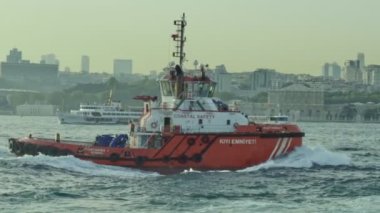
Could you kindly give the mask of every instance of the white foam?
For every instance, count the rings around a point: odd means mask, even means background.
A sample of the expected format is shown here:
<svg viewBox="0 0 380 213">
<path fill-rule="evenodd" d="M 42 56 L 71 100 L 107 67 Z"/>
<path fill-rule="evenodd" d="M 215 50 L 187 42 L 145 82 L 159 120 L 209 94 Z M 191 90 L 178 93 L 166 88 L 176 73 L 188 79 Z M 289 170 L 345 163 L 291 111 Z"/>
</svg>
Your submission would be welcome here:
<svg viewBox="0 0 380 213">
<path fill-rule="evenodd" d="M 250 167 L 239 171 L 240 172 L 245 172 L 256 171 L 261 169 L 276 168 L 280 167 L 301 168 L 310 168 L 315 164 L 323 166 L 329 166 L 350 165 L 351 161 L 350 157 L 344 154 L 330 151 L 321 146 L 313 147 L 303 146 L 299 147 L 288 155 L 282 158 L 271 160 L 259 165 Z"/>
<path fill-rule="evenodd" d="M 309 168 L 316 164 L 324 166 L 328 166 L 351 165 L 351 158 L 344 154 L 330 151 L 321 146 L 313 147 L 304 146 L 299 147 L 288 155 L 282 158 L 271 160 L 259 165 L 240 170 L 237 172 L 245 172 L 256 171 L 262 169 L 287 167 L 290 168 Z M 37 156 L 29 156 L 17 157 L 20 161 L 24 161 L 29 164 L 40 165 L 47 165 L 55 168 L 59 168 L 90 175 L 99 176 L 131 177 L 157 176 L 158 174 L 123 167 L 99 165 L 88 161 L 81 160 L 71 156 L 52 157 L 41 154 Z M 182 172 L 182 174 L 191 173 L 198 173 L 201 171 L 190 169 Z M 231 172 L 227 170 L 221 171 L 208 171 L 211 172 Z M 6 160 L 11 160 L 8 156 Z"/>
<path fill-rule="evenodd" d="M 87 161 L 81 160 L 72 156 L 67 156 L 53 157 L 40 154 L 35 156 L 26 155 L 22 157 L 17 157 L 17 159 L 26 163 L 34 165 L 45 165 L 50 166 L 56 168 L 64 169 L 75 172 L 83 173 L 88 175 L 99 176 L 125 177 L 135 177 L 156 176 L 159 174 L 151 172 L 146 172 L 134 169 L 124 167 L 112 166 L 101 165 L 97 164 Z"/>
</svg>

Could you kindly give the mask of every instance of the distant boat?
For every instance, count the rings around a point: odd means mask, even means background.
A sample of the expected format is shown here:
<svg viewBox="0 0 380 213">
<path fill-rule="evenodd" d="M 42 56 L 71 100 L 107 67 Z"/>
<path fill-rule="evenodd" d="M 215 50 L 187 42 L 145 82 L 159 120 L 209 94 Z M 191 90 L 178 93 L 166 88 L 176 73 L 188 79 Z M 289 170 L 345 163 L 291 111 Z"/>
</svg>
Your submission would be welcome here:
<svg viewBox="0 0 380 213">
<path fill-rule="evenodd" d="M 249 122 L 254 123 L 267 123 L 269 124 L 278 123 L 280 124 L 289 123 L 289 117 L 285 115 L 279 115 L 275 116 L 248 116 L 248 118 Z"/>
<path fill-rule="evenodd" d="M 136 121 L 142 116 L 142 111 L 125 111 L 123 110 L 120 102 L 112 102 L 105 104 L 80 104 L 80 110 L 72 110 L 69 112 L 58 112 L 58 119 L 61 124 L 127 124 L 131 122 Z"/>
<path fill-rule="evenodd" d="M 80 104 L 80 110 L 72 110 L 68 113 L 61 112 L 57 112 L 59 121 L 62 124 L 128 124 L 139 120 L 143 113 L 143 109 L 132 110 L 128 111 L 124 111 L 120 102 L 112 101 L 112 90 L 110 90 L 109 98 L 107 104 Z"/>
</svg>

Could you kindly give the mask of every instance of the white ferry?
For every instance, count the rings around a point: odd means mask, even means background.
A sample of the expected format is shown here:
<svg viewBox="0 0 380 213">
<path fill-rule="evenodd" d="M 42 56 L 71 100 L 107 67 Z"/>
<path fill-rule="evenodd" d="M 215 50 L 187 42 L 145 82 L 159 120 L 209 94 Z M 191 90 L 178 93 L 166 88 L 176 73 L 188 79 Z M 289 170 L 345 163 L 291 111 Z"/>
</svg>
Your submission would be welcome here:
<svg viewBox="0 0 380 213">
<path fill-rule="evenodd" d="M 120 102 L 113 102 L 113 101 L 107 104 L 80 104 L 80 110 L 72 110 L 69 112 L 58 112 L 58 119 L 61 124 L 126 124 L 131 122 L 138 121 L 144 111 L 140 110 L 135 110 L 125 111 L 123 110 Z"/>
<path fill-rule="evenodd" d="M 250 123 L 264 123 L 268 124 L 275 123 L 281 123 L 279 124 L 285 123 L 289 123 L 289 117 L 285 115 L 267 116 L 254 116 L 250 115 L 252 116 L 248 116 L 248 119 Z"/>
</svg>

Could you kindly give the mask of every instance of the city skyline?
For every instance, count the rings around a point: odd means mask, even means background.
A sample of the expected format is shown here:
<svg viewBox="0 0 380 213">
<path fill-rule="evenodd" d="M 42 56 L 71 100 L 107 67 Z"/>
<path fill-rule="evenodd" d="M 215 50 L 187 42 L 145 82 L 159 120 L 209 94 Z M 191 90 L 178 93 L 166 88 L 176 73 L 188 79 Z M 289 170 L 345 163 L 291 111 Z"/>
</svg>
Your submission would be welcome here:
<svg viewBox="0 0 380 213">
<path fill-rule="evenodd" d="M 194 60 L 213 66 L 225 63 L 228 70 L 233 72 L 252 71 L 258 68 L 272 68 L 285 73 L 304 73 L 321 76 L 321 66 L 327 62 L 336 62 L 342 66 L 346 60 L 354 58 L 359 51 L 366 54 L 366 64 L 375 64 L 380 63 L 379 45 L 377 39 L 380 35 L 380 30 L 375 27 L 380 16 L 377 12 L 380 2 L 373 0 L 358 1 L 350 0 L 321 1 L 301 0 L 277 1 L 250 1 L 246 0 L 230 1 L 221 1 L 211 0 L 202 2 L 186 1 L 179 2 L 170 0 L 161 1 L 159 6 L 155 1 L 101 1 L 95 2 L 87 0 L 78 1 L 54 1 L 40 0 L 19 2 L 5 0 L 0 4 L 0 24 L 2 31 L 0 46 L 2 53 L 1 61 L 5 61 L 6 55 L 10 49 L 17 48 L 23 52 L 23 58 L 38 62 L 43 54 L 54 53 L 60 62 L 60 70 L 67 66 L 73 70 L 80 71 L 81 62 L 80 57 L 85 54 L 91 58 L 91 71 L 112 73 L 113 60 L 119 58 L 128 58 L 133 60 L 135 73 L 147 74 L 152 70 L 160 70 L 174 59 L 170 56 L 174 45 L 169 36 L 176 30 L 172 19 L 178 19 L 184 11 L 187 17 L 188 26 L 186 33 L 188 41 L 185 45 L 188 61 L 185 66 L 192 69 Z"/>
</svg>

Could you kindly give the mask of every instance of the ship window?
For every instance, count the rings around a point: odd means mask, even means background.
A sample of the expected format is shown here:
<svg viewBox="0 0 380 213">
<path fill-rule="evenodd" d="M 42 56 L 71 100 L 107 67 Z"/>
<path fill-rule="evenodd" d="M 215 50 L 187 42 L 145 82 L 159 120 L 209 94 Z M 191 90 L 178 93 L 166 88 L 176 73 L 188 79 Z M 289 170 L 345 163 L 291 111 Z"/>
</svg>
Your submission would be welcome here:
<svg viewBox="0 0 380 213">
<path fill-rule="evenodd" d="M 209 90 L 208 97 L 213 97 L 213 96 L 215 89 L 215 83 L 214 83 L 209 86 Z"/>
<path fill-rule="evenodd" d="M 231 121 L 230 123 L 230 120 L 227 120 L 227 125 L 230 125 Z"/>
<path fill-rule="evenodd" d="M 165 81 L 160 83 L 162 84 L 161 85 L 163 96 L 172 96 L 173 94 L 171 84 L 171 82 Z"/>
<path fill-rule="evenodd" d="M 203 120 L 201 119 L 199 119 L 198 123 L 201 124 L 203 124 Z"/>
<path fill-rule="evenodd" d="M 164 126 L 170 126 L 171 124 L 171 118 L 169 117 L 165 117 L 164 120 Z"/>
<path fill-rule="evenodd" d="M 92 112 L 92 116 L 100 116 L 102 115 L 98 112 Z"/>
<path fill-rule="evenodd" d="M 189 109 L 190 110 L 194 110 L 198 111 L 202 110 L 201 106 L 199 105 L 198 101 L 194 101 L 192 100 L 188 103 L 190 104 Z"/>
<path fill-rule="evenodd" d="M 199 84 L 195 84 L 195 91 L 198 95 L 200 97 L 207 97 L 209 92 L 209 87 L 210 85 L 206 83 L 197 83 Z"/>
</svg>

